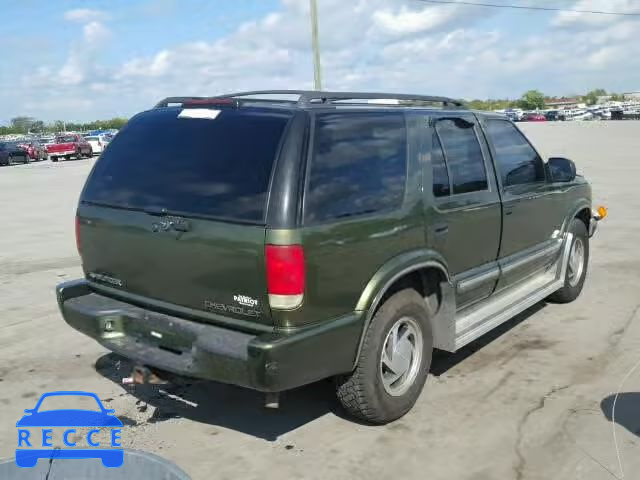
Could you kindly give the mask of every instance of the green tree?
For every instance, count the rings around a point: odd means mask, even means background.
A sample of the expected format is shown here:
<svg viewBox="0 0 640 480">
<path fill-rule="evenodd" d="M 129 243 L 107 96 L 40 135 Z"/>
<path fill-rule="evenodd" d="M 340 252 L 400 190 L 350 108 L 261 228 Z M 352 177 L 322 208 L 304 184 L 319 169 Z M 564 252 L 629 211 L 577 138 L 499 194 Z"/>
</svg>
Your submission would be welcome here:
<svg viewBox="0 0 640 480">
<path fill-rule="evenodd" d="M 598 97 L 604 96 L 608 94 L 607 93 L 605 89 L 599 88 L 589 92 L 584 96 L 582 98 L 584 102 L 588 105 L 593 105 L 597 103 L 598 101 Z"/>
<path fill-rule="evenodd" d="M 621 94 L 612 93 L 610 96 L 610 100 L 613 101 L 622 101 L 624 100 L 624 96 Z"/>
<path fill-rule="evenodd" d="M 523 109 L 528 110 L 545 109 L 545 97 L 540 91 L 536 90 L 529 90 L 523 94 L 518 102 L 518 106 Z"/>
</svg>

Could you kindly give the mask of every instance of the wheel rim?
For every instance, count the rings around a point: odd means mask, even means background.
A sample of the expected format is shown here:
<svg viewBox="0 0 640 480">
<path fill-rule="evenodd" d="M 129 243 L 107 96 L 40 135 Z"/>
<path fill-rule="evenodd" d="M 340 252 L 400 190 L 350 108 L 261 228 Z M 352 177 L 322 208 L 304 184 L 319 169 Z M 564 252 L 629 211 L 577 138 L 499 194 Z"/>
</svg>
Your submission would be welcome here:
<svg viewBox="0 0 640 480">
<path fill-rule="evenodd" d="M 392 327 L 386 337 L 382 349 L 380 361 L 380 374 L 385 391 L 392 396 L 399 396 L 405 393 L 414 382 L 418 374 L 422 360 L 423 340 L 421 330 L 415 320 L 409 317 L 401 317 Z"/>
<path fill-rule="evenodd" d="M 585 249 L 583 240 L 579 237 L 576 237 L 571 248 L 568 265 L 568 278 L 569 284 L 573 287 L 578 284 L 582 276 L 584 268 Z"/>
</svg>

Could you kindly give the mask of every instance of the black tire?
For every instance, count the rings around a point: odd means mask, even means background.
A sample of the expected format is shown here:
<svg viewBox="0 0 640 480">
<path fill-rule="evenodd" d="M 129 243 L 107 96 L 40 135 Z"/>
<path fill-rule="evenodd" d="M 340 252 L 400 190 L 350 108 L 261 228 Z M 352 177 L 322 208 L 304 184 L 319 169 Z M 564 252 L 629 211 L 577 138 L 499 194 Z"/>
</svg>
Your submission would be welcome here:
<svg viewBox="0 0 640 480">
<path fill-rule="evenodd" d="M 589 256 L 589 238 L 587 229 L 583 221 L 574 217 L 569 227 L 569 232 L 573 234 L 571 249 L 572 254 L 577 246 L 576 243 L 579 242 L 583 245 L 582 265 L 579 271 L 579 278 L 572 277 L 573 270 L 570 265 L 567 265 L 563 287 L 552 294 L 548 298 L 549 302 L 560 303 L 568 303 L 574 301 L 581 293 L 587 275 Z M 569 262 L 571 265 L 571 254 Z"/>
<path fill-rule="evenodd" d="M 51 156 L 50 158 L 52 162 L 58 162 L 58 157 L 54 156 Z"/>
<path fill-rule="evenodd" d="M 429 312 L 424 299 L 414 289 L 405 289 L 393 294 L 382 304 L 374 316 L 366 332 L 357 366 L 351 374 L 336 378 L 337 387 L 336 391 L 338 399 L 348 413 L 364 421 L 375 424 L 385 424 L 403 416 L 412 408 L 423 389 L 430 368 L 433 348 L 433 338 Z M 390 331 L 402 318 L 412 318 L 422 334 L 422 350 L 416 375 L 407 390 L 397 396 L 391 395 L 384 386 L 381 367 L 382 351 Z"/>
</svg>

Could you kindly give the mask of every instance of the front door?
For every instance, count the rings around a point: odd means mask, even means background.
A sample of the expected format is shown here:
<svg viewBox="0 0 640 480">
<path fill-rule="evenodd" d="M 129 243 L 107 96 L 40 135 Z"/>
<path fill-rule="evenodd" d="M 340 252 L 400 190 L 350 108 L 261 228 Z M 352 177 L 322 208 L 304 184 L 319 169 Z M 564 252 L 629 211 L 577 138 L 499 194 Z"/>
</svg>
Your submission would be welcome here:
<svg viewBox="0 0 640 480">
<path fill-rule="evenodd" d="M 430 152 L 431 163 L 425 163 L 424 187 L 427 221 L 427 240 L 429 247 L 443 255 L 456 284 L 456 299 L 458 310 L 487 297 L 493 292 L 499 273 L 497 262 L 501 228 L 501 207 L 493 168 L 485 142 L 475 117 L 471 113 L 457 112 L 453 114 L 445 113 L 430 117 L 432 128 L 424 128 L 431 145 Z"/>
<path fill-rule="evenodd" d="M 562 215 L 555 208 L 554 192 L 546 178 L 544 165 L 540 155 L 511 121 L 496 118 L 483 120 L 483 124 L 497 169 L 503 204 L 503 232 L 499 258 L 502 274 L 497 291 L 527 278 L 552 264 L 559 252 L 560 244 L 559 234 L 562 222 Z"/>
</svg>

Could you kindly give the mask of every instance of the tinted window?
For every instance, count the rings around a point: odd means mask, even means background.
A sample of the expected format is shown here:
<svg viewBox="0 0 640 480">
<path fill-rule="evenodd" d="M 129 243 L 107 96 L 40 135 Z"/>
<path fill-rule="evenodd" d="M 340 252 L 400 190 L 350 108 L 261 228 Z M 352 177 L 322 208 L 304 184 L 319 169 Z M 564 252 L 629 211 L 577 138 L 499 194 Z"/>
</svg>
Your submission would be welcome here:
<svg viewBox="0 0 640 480">
<path fill-rule="evenodd" d="M 179 117 L 181 108 L 164 108 L 143 113 L 133 118 L 111 142 L 98 161 L 85 189 L 83 200 L 101 204 L 131 208 L 165 208 L 169 211 L 261 223 L 264 217 L 268 187 L 272 168 L 280 140 L 290 114 L 251 108 L 224 109 L 214 118 L 197 118 Z"/>
<path fill-rule="evenodd" d="M 441 141 L 453 187 L 453 194 L 458 194 L 484 190 L 488 189 L 487 178 L 481 148 L 475 133 L 474 124 L 461 119 L 440 119 L 436 125 L 436 130 Z"/>
<path fill-rule="evenodd" d="M 404 116 L 401 112 L 383 113 L 329 114 L 318 115 L 316 123 L 313 158 L 311 164 L 309 182 L 305 200 L 305 217 L 307 221 L 319 221 L 395 208 L 402 203 L 406 178 L 406 130 Z"/>
<path fill-rule="evenodd" d="M 437 197 L 448 196 L 450 192 L 449 176 L 447 170 L 441 145 L 437 135 L 434 132 L 431 155 L 431 159 L 433 176 L 433 194 Z"/>
<path fill-rule="evenodd" d="M 72 143 L 76 141 L 76 137 L 74 136 L 62 136 L 64 137 L 60 137 L 56 138 L 56 143 L 60 144 L 65 143 Z"/>
<path fill-rule="evenodd" d="M 487 134 L 494 147 L 498 169 L 501 175 L 503 186 L 540 182 L 545 180 L 545 176 L 543 162 L 535 151 L 513 124 L 509 122 L 497 120 L 488 120 L 487 125 Z"/>
</svg>

